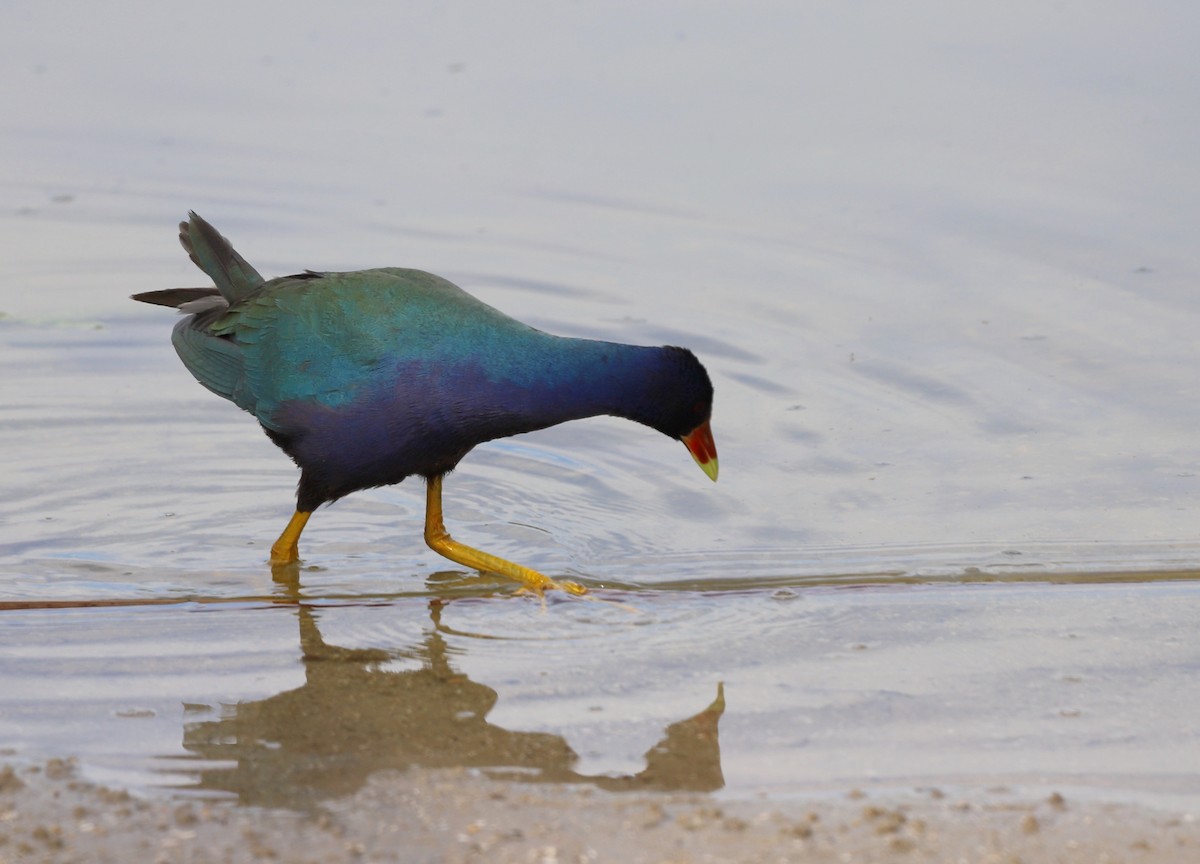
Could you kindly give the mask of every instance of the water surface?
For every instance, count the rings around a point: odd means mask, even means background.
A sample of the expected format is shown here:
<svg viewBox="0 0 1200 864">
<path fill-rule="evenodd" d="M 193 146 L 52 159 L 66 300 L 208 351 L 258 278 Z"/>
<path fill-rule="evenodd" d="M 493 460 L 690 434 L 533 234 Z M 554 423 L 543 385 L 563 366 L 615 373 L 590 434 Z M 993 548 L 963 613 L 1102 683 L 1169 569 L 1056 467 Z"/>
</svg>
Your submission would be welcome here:
<svg viewBox="0 0 1200 864">
<path fill-rule="evenodd" d="M 907 8 L 728 4 L 365 8 L 152 9 L 73 12 L 18 4 L 0 13 L 0 190 L 0 748 L 18 760 L 77 754 L 88 777 L 159 794 L 212 794 L 289 807 L 353 791 L 378 766 L 459 764 L 532 781 L 796 796 L 849 786 L 1010 785 L 1197 807 L 1200 568 L 1200 261 L 1188 227 L 1200 223 L 1193 6 L 974 5 L 969 13 L 934 1 Z M 453 570 L 420 543 L 424 492 L 417 483 L 359 493 L 316 515 L 305 534 L 299 581 L 275 580 L 263 560 L 291 511 L 295 470 L 245 415 L 194 384 L 169 347 L 170 312 L 129 302 L 136 291 L 204 282 L 175 243 L 175 225 L 191 207 L 216 224 L 263 274 L 401 264 L 436 271 L 519 319 L 564 334 L 694 348 L 713 374 L 722 480 L 714 488 L 678 444 L 627 423 L 603 418 L 481 446 L 446 482 L 447 525 L 464 541 L 589 586 L 600 602 L 536 602 L 493 580 Z"/>
</svg>

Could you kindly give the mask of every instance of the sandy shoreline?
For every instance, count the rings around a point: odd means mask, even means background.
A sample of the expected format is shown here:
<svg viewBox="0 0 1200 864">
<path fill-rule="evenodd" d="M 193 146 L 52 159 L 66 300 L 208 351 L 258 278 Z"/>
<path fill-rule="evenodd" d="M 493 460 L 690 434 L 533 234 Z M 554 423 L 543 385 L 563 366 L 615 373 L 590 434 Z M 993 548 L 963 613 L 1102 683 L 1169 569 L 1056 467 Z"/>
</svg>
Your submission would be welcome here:
<svg viewBox="0 0 1200 864">
<path fill-rule="evenodd" d="M 606 793 L 598 790 L 492 781 L 465 770 L 380 772 L 359 792 L 304 814 L 239 807 L 229 802 L 145 800 L 78 780 L 71 761 L 51 760 L 42 766 L 0 767 L 0 862 L 469 862 L 734 862 L 979 862 L 983 864 L 1194 862 L 1200 859 L 1200 825 L 1194 818 L 1125 805 L 1078 803 L 1053 795 L 1043 800 L 1014 800 L 1012 795 L 959 798 L 936 793 L 879 799 L 852 792 L 840 800 L 815 802 L 724 802 L 702 795 Z"/>
</svg>

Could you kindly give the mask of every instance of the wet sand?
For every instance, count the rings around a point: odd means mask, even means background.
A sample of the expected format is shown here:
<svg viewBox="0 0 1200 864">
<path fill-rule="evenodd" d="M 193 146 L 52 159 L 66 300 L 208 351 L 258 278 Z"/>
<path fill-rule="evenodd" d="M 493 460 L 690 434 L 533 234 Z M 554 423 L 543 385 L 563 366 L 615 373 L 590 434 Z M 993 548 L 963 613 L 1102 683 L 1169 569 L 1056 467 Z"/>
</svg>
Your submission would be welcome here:
<svg viewBox="0 0 1200 864">
<path fill-rule="evenodd" d="M 1194 817 L 1120 805 L 1070 800 L 1056 793 L 1035 801 L 1002 788 L 955 795 L 932 789 L 884 798 L 853 790 L 817 801 L 724 801 L 696 794 L 612 794 L 597 790 L 494 781 L 464 769 L 381 772 L 356 794 L 320 805 L 306 813 L 238 807 L 229 802 L 141 799 L 79 780 L 71 760 L 50 760 L 41 766 L 0 767 L 0 862 L 363 862 L 586 862 L 590 861 L 655 862 L 978 862 L 982 864 L 1094 864 L 1192 862 L 1200 859 L 1200 826 Z"/>
<path fill-rule="evenodd" d="M 1197 5 L 1091 9 L 1089 4 L 801 4 L 776 2 L 741 4 L 454 4 L 252 4 L 230 19 L 170 4 L 78 7 L 66 22 L 52 5 L 16 4 L 6 20 L 0 286 L 0 771 L 0 861 L 1022 861 L 1200 861 L 1195 818 L 1200 816 L 1200 645 L 1199 248 L 1187 226 L 1200 222 Z M 692 347 L 714 376 L 722 480 L 714 488 L 677 444 L 618 420 L 594 420 L 481 446 L 447 484 L 446 519 L 458 538 L 628 604 L 536 604 L 438 560 L 423 544 L 420 484 L 366 490 L 322 511 L 305 534 L 306 568 L 292 585 L 262 563 L 291 510 L 296 471 L 244 413 L 195 385 L 169 345 L 173 315 L 129 301 L 134 292 L 199 284 L 173 227 L 193 207 L 220 226 L 265 275 L 391 265 L 430 269 L 534 327 L 579 337 Z M 728 703 L 719 732 L 696 721 L 723 681 Z"/>
</svg>

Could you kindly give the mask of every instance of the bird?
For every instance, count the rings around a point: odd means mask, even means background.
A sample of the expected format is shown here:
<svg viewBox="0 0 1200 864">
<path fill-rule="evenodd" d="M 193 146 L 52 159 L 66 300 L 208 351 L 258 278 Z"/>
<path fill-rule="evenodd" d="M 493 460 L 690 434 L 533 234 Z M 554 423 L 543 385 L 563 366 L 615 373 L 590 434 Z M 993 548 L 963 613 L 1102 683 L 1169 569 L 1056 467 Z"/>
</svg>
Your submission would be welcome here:
<svg viewBox="0 0 1200 864">
<path fill-rule="evenodd" d="M 396 484 L 415 474 L 426 482 L 425 541 L 430 548 L 463 567 L 508 577 L 535 594 L 554 589 L 577 595 L 588 593 L 579 583 L 552 579 L 537 571 L 458 542 L 445 529 L 442 506 L 443 480 L 473 448 L 484 442 L 592 416 L 609 415 L 629 419 L 682 442 L 709 479 L 718 479 L 718 460 L 711 428 L 713 387 L 707 371 L 691 350 L 675 346 L 650 347 L 552 335 L 511 318 L 445 279 L 421 270 L 391 267 L 345 272 L 312 271 L 265 280 L 212 225 L 192 211 L 179 226 L 179 240 L 193 263 L 214 282 L 209 287 L 156 290 L 132 295 L 132 300 L 174 308 L 184 315 L 174 326 L 171 342 L 181 361 L 201 385 L 253 415 L 267 435 L 300 469 L 295 512 L 270 550 L 272 568 L 299 564 L 298 540 L 313 511 L 358 490 Z"/>
</svg>

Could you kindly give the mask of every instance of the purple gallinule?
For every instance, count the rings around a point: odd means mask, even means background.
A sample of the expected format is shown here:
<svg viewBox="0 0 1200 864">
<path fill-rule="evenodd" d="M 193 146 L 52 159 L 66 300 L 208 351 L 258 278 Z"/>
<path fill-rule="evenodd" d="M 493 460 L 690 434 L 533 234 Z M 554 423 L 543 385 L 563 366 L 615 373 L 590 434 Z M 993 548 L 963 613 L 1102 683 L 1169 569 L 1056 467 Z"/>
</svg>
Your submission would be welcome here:
<svg viewBox="0 0 1200 864">
<path fill-rule="evenodd" d="M 136 300 L 180 309 L 186 316 L 175 325 L 171 341 L 184 364 L 202 385 L 254 415 L 272 440 L 301 468 L 296 512 L 270 552 L 273 566 L 298 563 L 298 539 L 313 510 L 357 490 L 398 483 L 413 474 L 427 482 L 426 543 L 437 552 L 461 565 L 510 577 L 537 592 L 552 587 L 583 594 L 584 589 L 456 542 L 444 528 L 441 502 L 442 480 L 476 444 L 589 416 L 612 415 L 635 421 L 683 442 L 705 473 L 716 481 L 718 462 L 710 425 L 713 390 L 707 371 L 689 350 L 677 347 L 646 347 L 549 335 L 512 319 L 436 275 L 412 269 L 383 268 L 349 272 L 306 272 L 265 281 L 208 222 L 193 213 L 180 226 L 180 240 L 194 263 L 212 279 L 216 287 L 172 289 L 133 295 Z"/>
</svg>

